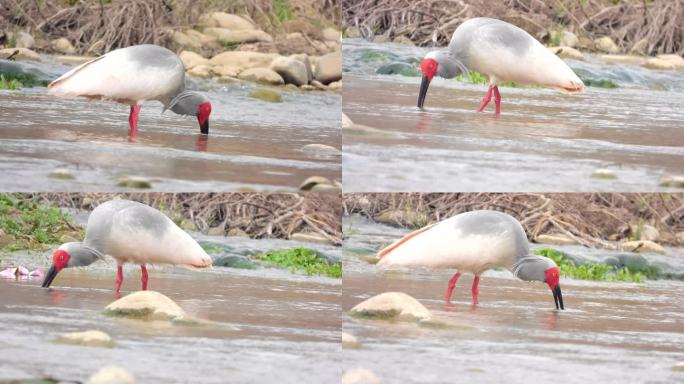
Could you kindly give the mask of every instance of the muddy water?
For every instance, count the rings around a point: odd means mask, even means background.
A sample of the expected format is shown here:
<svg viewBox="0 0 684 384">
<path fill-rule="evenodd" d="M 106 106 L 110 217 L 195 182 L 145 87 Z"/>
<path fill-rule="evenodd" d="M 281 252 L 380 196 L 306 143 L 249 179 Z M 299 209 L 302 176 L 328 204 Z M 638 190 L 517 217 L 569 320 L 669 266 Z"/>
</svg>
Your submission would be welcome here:
<svg viewBox="0 0 684 384">
<path fill-rule="evenodd" d="M 97 263 L 85 268 L 61 271 L 50 290 L 40 288 L 41 279 L 16 281 L 0 279 L 0 372 L 0 379 L 33 378 L 47 375 L 64 380 L 84 380 L 100 367 L 113 364 L 125 367 L 141 382 L 187 383 L 200 381 L 210 383 L 245 383 L 277 380 L 284 383 L 319 382 L 338 382 L 342 367 L 338 362 L 339 346 L 341 284 L 339 279 L 294 275 L 287 271 L 268 268 L 253 270 L 218 268 L 206 271 L 192 271 L 166 266 L 156 266 L 150 269 L 150 288 L 168 295 L 191 316 L 217 323 L 205 326 L 184 326 L 110 318 L 102 315 L 103 308 L 117 298 L 114 292 L 115 262 Z M 117 345 L 111 349 L 60 345 L 52 342 L 60 333 L 97 329 L 110 333 Z M 198 236 L 198 240 L 209 241 L 250 252 L 301 245 L 293 242 L 222 238 Z M 30 267 L 47 267 L 46 255 L 20 253 L 1 256 L 3 266 L 21 264 Z M 139 289 L 140 273 L 138 267 L 128 266 L 124 270 L 123 294 Z M 306 244 L 311 248 L 340 257 L 337 248 Z"/>
<path fill-rule="evenodd" d="M 569 60 L 568 64 L 585 80 L 612 80 L 619 88 L 613 89 L 590 87 L 582 95 L 565 95 L 548 89 L 500 87 L 502 96 L 502 115 L 498 118 L 493 117 L 493 104 L 482 114 L 476 113 L 487 86 L 437 78 L 431 83 L 423 112 L 416 107 L 420 77 L 375 74 L 380 67 L 392 63 L 414 67 L 428 50 L 392 44 L 375 44 L 349 38 L 344 43 L 344 65 L 345 77 L 343 109 L 356 126 L 345 130 L 343 142 L 344 189 L 348 191 L 650 191 L 663 190 L 658 179 L 663 175 L 684 175 L 684 133 L 680 125 L 684 114 L 679 106 L 684 102 L 684 73 L 675 71 L 654 71 L 635 66 L 609 64 L 590 54 L 586 62 Z M 609 169 L 617 178 L 612 180 L 595 179 L 590 176 L 596 169 Z"/>
<path fill-rule="evenodd" d="M 209 136 L 200 135 L 196 118 L 176 115 L 171 112 L 161 113 L 162 105 L 157 102 L 145 103 L 140 116 L 140 126 L 136 140 L 130 141 L 128 137 L 128 107 L 114 103 L 76 99 L 57 99 L 46 95 L 46 87 L 28 88 L 17 91 L 0 91 L 0 172 L 5 176 L 0 183 L 1 190 L 58 190 L 62 191 L 117 190 L 117 179 L 122 176 L 140 176 L 152 179 L 153 188 L 160 191 L 229 190 L 249 188 L 257 190 L 296 189 L 303 180 L 312 175 L 324 176 L 332 179 L 341 179 L 340 157 L 307 152 L 301 148 L 308 144 L 325 144 L 339 149 L 341 144 L 339 112 L 341 103 L 341 95 L 327 92 L 303 92 L 273 88 L 283 96 L 283 103 L 270 103 L 256 100 L 247 96 L 257 87 L 251 83 L 222 84 L 212 81 L 188 81 L 188 88 L 203 91 L 213 104 Z M 70 68 L 49 61 L 36 67 L 53 79 Z M 75 176 L 74 180 L 49 179 L 48 174 L 59 168 L 66 168 Z"/>
<path fill-rule="evenodd" d="M 343 350 L 345 369 L 352 367 L 367 367 L 388 383 L 508 382 L 512 383 L 553 382 L 560 378 L 569 383 L 606 382 L 670 383 L 683 381 L 684 373 L 671 370 L 672 366 L 684 359 L 684 282 L 660 280 L 640 284 L 579 281 L 561 278 L 566 311 L 555 311 L 552 295 L 546 285 L 521 282 L 505 271 L 490 271 L 484 274 L 479 285 L 479 304 L 476 310 L 471 307 L 471 275 L 465 275 L 458 281 L 453 298 L 454 307 L 446 307 L 441 300 L 452 271 L 403 270 L 383 271 L 356 258 L 356 253 L 369 254 L 405 231 L 369 223 L 359 218 L 346 221 L 345 228 L 351 234 L 344 248 L 350 250 L 344 257 L 343 330 L 356 336 L 363 345 L 361 349 Z M 450 329 L 430 329 L 408 324 L 360 320 L 349 316 L 345 313 L 361 300 L 386 291 L 401 291 L 415 297 L 440 319 L 457 325 Z M 684 266 L 682 251 L 669 250 L 670 255 L 655 259 L 669 262 L 678 271 Z M 577 254 L 578 248 L 553 247 Z M 591 252 L 589 258 L 597 258 L 598 252 Z M 645 255 L 651 261 L 654 255 Z"/>
</svg>

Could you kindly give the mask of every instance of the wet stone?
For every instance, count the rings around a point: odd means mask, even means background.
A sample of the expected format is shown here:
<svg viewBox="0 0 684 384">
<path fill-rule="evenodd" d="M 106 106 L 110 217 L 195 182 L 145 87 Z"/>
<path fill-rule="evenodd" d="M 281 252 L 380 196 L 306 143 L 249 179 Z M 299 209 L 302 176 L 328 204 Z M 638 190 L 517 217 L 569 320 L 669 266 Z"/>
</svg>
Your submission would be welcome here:
<svg viewBox="0 0 684 384">
<path fill-rule="evenodd" d="M 147 290 L 135 292 L 123 297 L 108 305 L 105 309 L 105 315 L 120 317 L 125 317 L 146 320 L 165 320 L 174 321 L 186 319 L 187 317 L 186 313 L 172 300 L 159 292 Z"/>
<path fill-rule="evenodd" d="M 350 310 L 350 315 L 360 318 L 386 320 L 415 321 L 428 320 L 432 318 L 431 312 L 413 297 L 401 292 L 387 292 L 374 296 L 358 304 Z"/>
<path fill-rule="evenodd" d="M 89 378 L 86 384 L 135 384 L 136 382 L 135 378 L 125 369 L 121 367 L 115 366 L 107 366 L 109 367 L 104 367 L 99 370 Z"/>
<path fill-rule="evenodd" d="M 223 267 L 241 269 L 257 269 L 259 266 L 248 258 L 243 256 L 223 256 L 213 261 L 213 267 Z"/>
<path fill-rule="evenodd" d="M 89 331 L 67 333 L 59 336 L 55 341 L 62 344 L 70 344 L 86 346 L 111 348 L 115 345 L 111 337 L 107 334 L 98 330 L 87 330 Z"/>
</svg>

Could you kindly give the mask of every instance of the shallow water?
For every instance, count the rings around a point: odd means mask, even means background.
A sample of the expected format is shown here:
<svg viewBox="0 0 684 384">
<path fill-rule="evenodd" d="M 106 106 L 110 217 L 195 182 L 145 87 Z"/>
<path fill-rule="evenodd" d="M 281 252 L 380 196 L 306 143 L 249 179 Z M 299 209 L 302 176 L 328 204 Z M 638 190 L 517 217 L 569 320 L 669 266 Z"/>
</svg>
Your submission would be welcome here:
<svg viewBox="0 0 684 384">
<path fill-rule="evenodd" d="M 344 227 L 349 237 L 344 247 L 350 251 L 344 257 L 343 330 L 356 336 L 363 345 L 361 349 L 344 349 L 343 354 L 344 368 L 364 367 L 373 371 L 387 383 L 508 382 L 512 383 L 555 382 L 561 376 L 566 383 L 605 382 L 670 383 L 684 380 L 684 373 L 672 371 L 671 367 L 684 359 L 684 282 L 660 280 L 637 284 L 582 281 L 560 278 L 566 310 L 557 312 L 547 285 L 519 281 L 506 271 L 487 271 L 479 284 L 479 304 L 476 310 L 471 307 L 471 275 L 465 275 L 459 279 L 452 300 L 454 307 L 445 307 L 442 297 L 453 271 L 404 270 L 384 271 L 357 258 L 356 253 L 370 254 L 408 231 L 370 223 L 357 217 L 346 219 Z M 429 329 L 414 324 L 361 320 L 346 314 L 353 306 L 367 298 L 386 291 L 402 291 L 416 298 L 431 311 L 436 318 L 456 326 L 444 329 Z M 669 249 L 669 256 L 645 255 L 650 260 L 665 260 L 679 270 L 684 263 L 682 251 Z M 575 254 L 581 252 L 578 247 L 552 247 Z M 587 257 L 599 257 L 600 251 L 592 250 Z"/>
<path fill-rule="evenodd" d="M 198 381 L 212 383 L 280 382 L 285 383 L 318 382 L 338 382 L 342 366 L 338 362 L 339 346 L 341 281 L 337 279 L 304 276 L 273 268 L 250 270 L 219 268 L 203 271 L 192 271 L 166 266 L 150 267 L 149 288 L 169 296 L 191 316 L 218 323 L 204 326 L 187 326 L 111 318 L 102 315 L 103 308 L 114 300 L 115 263 L 110 261 L 83 268 L 61 271 L 50 290 L 40 288 L 41 279 L 15 281 L 0 279 L 0 371 L 0 379 L 33 378 L 47 375 L 64 380 L 85 380 L 100 367 L 113 364 L 125 367 L 141 382 L 184 383 Z M 111 335 L 117 345 L 112 349 L 61 345 L 52 342 L 60 333 L 98 329 Z M 200 241 L 211 241 L 248 252 L 302 245 L 296 242 L 213 237 L 195 235 Z M 3 266 L 22 264 L 31 268 L 47 266 L 48 255 L 20 253 L 2 256 Z M 135 265 L 124 268 L 123 294 L 139 289 L 140 271 Z M 311 248 L 339 257 L 339 248 L 306 243 Z"/>
<path fill-rule="evenodd" d="M 200 135 L 196 118 L 161 112 L 162 106 L 157 102 L 147 102 L 142 109 L 137 139 L 131 142 L 128 137 L 128 106 L 113 103 L 80 99 L 59 99 L 48 96 L 44 87 L 27 88 L 16 91 L 0 91 L 0 173 L 4 174 L 0 186 L 3 191 L 54 190 L 64 191 L 123 190 L 115 185 L 120 176 L 141 176 L 152 180 L 153 189 L 161 191 L 217 191 L 249 188 L 256 190 L 295 190 L 306 177 L 317 175 L 339 180 L 341 176 L 340 156 L 311 153 L 302 149 L 306 144 L 325 144 L 339 149 L 341 145 L 340 118 L 341 95 L 328 92 L 305 92 L 273 88 L 283 96 L 283 103 L 269 103 L 247 97 L 257 86 L 250 83 L 221 84 L 214 81 L 188 81 L 188 88 L 205 92 L 213 104 L 209 136 Z M 54 78 L 70 68 L 46 59 L 46 63 L 31 64 Z M 60 180 L 47 177 L 57 168 L 66 168 L 75 176 L 75 180 Z"/>
<path fill-rule="evenodd" d="M 585 80 L 611 79 L 619 86 L 615 89 L 588 87 L 582 95 L 565 95 L 548 89 L 500 87 L 502 98 L 502 116 L 494 118 L 493 104 L 482 114 L 476 113 L 487 86 L 435 78 L 430 86 L 423 111 L 416 108 L 420 78 L 400 75 L 378 75 L 375 70 L 389 63 L 407 63 L 410 69 L 429 49 L 390 44 L 376 44 L 356 39 L 346 39 L 343 46 L 345 80 L 343 110 L 356 125 L 344 131 L 343 147 L 344 191 L 656 191 L 668 189 L 658 186 L 661 175 L 684 175 L 684 131 L 680 128 L 684 114 L 680 107 L 684 101 L 684 73 L 675 71 L 652 71 L 637 66 L 608 64 L 589 54 L 587 62 L 569 60 L 568 64 Z M 617 177 L 613 180 L 601 180 L 590 177 L 596 169 L 609 169 Z"/>
</svg>

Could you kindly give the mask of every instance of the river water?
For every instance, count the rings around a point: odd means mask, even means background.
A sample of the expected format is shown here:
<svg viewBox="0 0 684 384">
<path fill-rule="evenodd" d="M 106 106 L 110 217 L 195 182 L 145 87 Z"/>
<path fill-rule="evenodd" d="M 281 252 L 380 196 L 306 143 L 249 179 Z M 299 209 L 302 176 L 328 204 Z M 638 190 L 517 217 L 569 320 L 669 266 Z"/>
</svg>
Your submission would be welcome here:
<svg viewBox="0 0 684 384">
<path fill-rule="evenodd" d="M 166 322 L 150 322 L 112 318 L 102 315 L 103 308 L 117 298 L 114 291 L 116 264 L 111 260 L 107 263 L 98 262 L 86 268 L 62 270 L 50 290 L 40 288 L 41 279 L 19 280 L 0 279 L 0 380 L 49 376 L 63 380 L 84 381 L 102 366 L 121 365 L 143 383 L 226 383 L 278 382 L 283 383 L 338 382 L 341 374 L 339 356 L 341 280 L 306 276 L 274 268 L 245 269 L 222 268 L 200 271 L 193 271 L 167 266 L 149 267 L 149 288 L 167 295 L 192 317 L 217 322 L 211 325 L 195 326 L 172 325 Z M 213 243 L 235 253 L 247 254 L 304 245 L 339 260 L 341 251 L 337 247 L 280 240 L 256 240 L 194 235 L 200 241 Z M 108 333 L 117 344 L 111 349 L 57 344 L 52 341 L 62 333 L 88 330 L 97 329 Z M 0 256 L 2 266 L 21 264 L 31 268 L 47 268 L 51 253 L 42 254 L 19 252 Z M 140 288 L 140 268 L 130 265 L 124 268 L 123 295 Z"/>
<path fill-rule="evenodd" d="M 377 44 L 358 39 L 345 39 L 343 47 L 344 93 L 342 109 L 355 125 L 344 129 L 343 147 L 344 191 L 565 191 L 655 191 L 669 189 L 658 185 L 662 175 L 684 176 L 684 132 L 682 128 L 684 96 L 684 73 L 675 71 L 654 71 L 631 65 L 610 64 L 591 54 L 587 54 L 587 61 L 567 61 L 583 80 L 611 80 L 618 86 L 614 89 L 587 87 L 582 95 L 565 95 L 549 89 L 500 87 L 502 98 L 502 114 L 496 119 L 493 114 L 493 102 L 483 114 L 476 113 L 488 86 L 459 81 L 435 78 L 430 86 L 423 111 L 416 107 L 420 78 L 398 74 L 376 74 L 378 70 L 391 64 L 415 74 L 417 63 L 430 49 L 391 44 Z M 598 179 L 590 177 L 599 168 L 613 172 L 615 179 Z"/>
<path fill-rule="evenodd" d="M 343 330 L 357 337 L 363 347 L 343 350 L 345 368 L 364 367 L 373 371 L 386 383 L 449 383 L 458 382 L 481 383 L 501 382 L 518 383 L 562 381 L 566 383 L 607 382 L 634 383 L 671 383 L 684 381 L 684 372 L 672 371 L 672 367 L 684 358 L 684 281 L 649 280 L 642 284 L 584 281 L 560 278 L 566 310 L 556 311 L 551 293 L 546 285 L 521 282 L 506 271 L 490 270 L 483 275 L 479 287 L 479 306 L 474 310 L 471 305 L 471 275 L 465 275 L 459 279 L 452 299 L 453 307 L 446 307 L 442 300 L 449 279 L 454 271 L 431 271 L 419 269 L 382 270 L 360 259 L 358 255 L 372 255 L 375 251 L 409 231 L 372 223 L 359 217 L 345 219 L 344 289 L 342 298 Z M 443 329 L 426 328 L 413 324 L 363 320 L 351 317 L 346 313 L 356 304 L 370 297 L 388 291 L 405 292 L 418 300 L 430 310 L 436 318 L 457 326 Z M 680 249 L 668 249 L 667 256 L 645 254 L 648 261 L 668 264 L 671 272 L 683 272 L 684 254 Z M 552 246 L 559 250 L 594 260 L 612 255 L 616 252 Z"/>
<path fill-rule="evenodd" d="M 284 87 L 272 88 L 283 96 L 283 103 L 262 102 L 248 96 L 257 86 L 251 83 L 222 84 L 211 80 L 196 81 L 187 79 L 189 89 L 202 91 L 213 102 L 209 136 L 200 135 L 196 118 L 176 115 L 169 111 L 161 115 L 162 105 L 157 102 L 148 102 L 142 107 L 137 138 L 132 142 L 128 137 L 128 106 L 113 103 L 80 99 L 59 99 L 48 96 L 44 87 L 28 88 L 12 91 L 0 90 L 0 172 L 3 176 L 0 187 L 4 191 L 71 191 L 126 190 L 116 184 L 121 176 L 136 176 L 150 179 L 153 189 L 160 191 L 294 190 L 309 176 L 319 176 L 341 180 L 340 156 L 302 149 L 307 144 L 323 144 L 339 149 L 341 145 L 340 118 L 341 95 L 330 92 L 288 90 Z M 44 55 L 42 63 L 19 63 L 30 71 L 40 71 L 50 80 L 72 68 L 58 63 Z M 70 180 L 50 178 L 49 174 L 57 169 L 67 169 L 75 178 Z"/>
</svg>

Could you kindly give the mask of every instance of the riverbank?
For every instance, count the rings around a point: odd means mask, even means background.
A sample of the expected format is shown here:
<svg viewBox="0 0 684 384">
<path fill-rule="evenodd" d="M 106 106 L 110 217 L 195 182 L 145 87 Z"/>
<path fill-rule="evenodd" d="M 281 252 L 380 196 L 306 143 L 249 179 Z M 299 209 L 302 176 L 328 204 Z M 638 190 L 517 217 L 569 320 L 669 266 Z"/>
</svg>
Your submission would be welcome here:
<svg viewBox="0 0 684 384">
<path fill-rule="evenodd" d="M 461 193 L 455 194 L 411 193 L 383 194 L 354 193 L 343 195 L 343 210 L 346 215 L 360 214 L 383 224 L 413 228 L 422 227 L 466 211 L 482 209 L 493 209 L 508 213 L 520 220 L 530 240 L 540 244 L 559 245 L 580 245 L 623 251 L 666 253 L 661 244 L 677 247 L 684 247 L 684 194 L 632 193 L 537 194 L 525 193 Z"/>
</svg>

